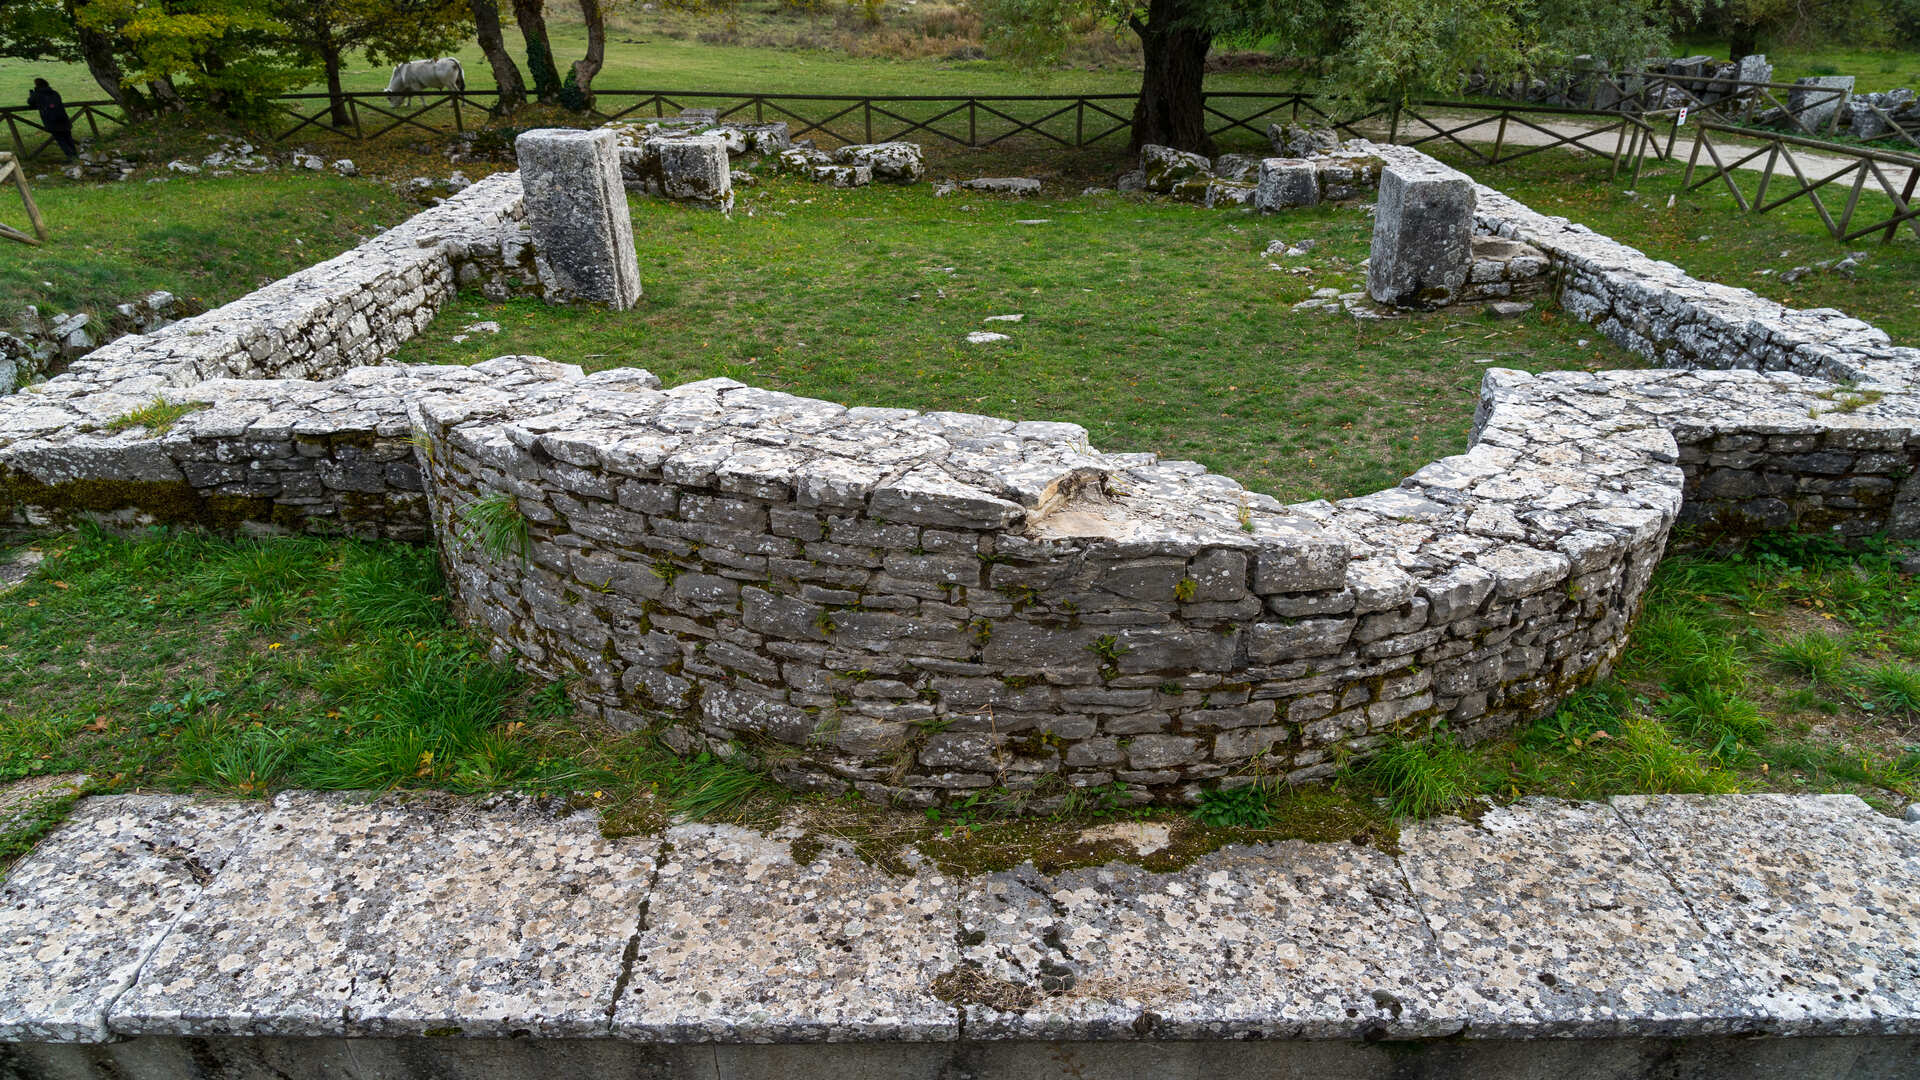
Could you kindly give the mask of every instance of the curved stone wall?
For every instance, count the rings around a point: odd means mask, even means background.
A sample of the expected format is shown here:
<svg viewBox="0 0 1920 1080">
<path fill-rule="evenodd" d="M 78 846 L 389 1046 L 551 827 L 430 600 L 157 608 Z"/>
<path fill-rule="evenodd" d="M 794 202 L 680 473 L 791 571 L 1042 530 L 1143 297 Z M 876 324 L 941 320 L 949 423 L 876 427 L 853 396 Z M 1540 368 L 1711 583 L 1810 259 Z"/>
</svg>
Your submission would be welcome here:
<svg viewBox="0 0 1920 1080">
<path fill-rule="evenodd" d="M 1023 792 L 1042 810 L 1077 790 L 1124 783 L 1127 799 L 1192 798 L 1206 785 L 1326 776 L 1340 759 L 1441 724 L 1476 738 L 1540 713 L 1608 668 L 1675 521 L 1686 516 L 1746 527 L 1914 534 L 1920 404 L 1906 388 L 1917 355 L 1839 313 L 1795 312 L 1707 282 L 1481 189 L 1481 226 L 1548 252 L 1566 305 L 1656 361 L 1723 370 L 1487 375 L 1471 451 L 1429 465 L 1394 489 L 1340 502 L 1283 506 L 1191 463 L 1093 450 L 1077 425 L 835 405 L 715 379 L 663 390 L 651 375 L 504 357 L 470 368 L 364 367 L 423 326 L 457 282 L 498 281 L 528 265 L 517 180 L 496 177 L 349 254 L 159 334 L 115 342 L 32 392 L 0 398 L 0 500 L 28 518 L 77 514 L 440 541 L 457 607 L 528 671 L 568 681 L 579 699 L 618 728 L 655 727 L 677 748 L 751 753 L 791 785 L 923 805 L 994 787 Z M 484 537 L 471 506 L 508 499 L 525 527 Z M 123 422 L 156 399 L 186 411 L 167 426 Z"/>
</svg>

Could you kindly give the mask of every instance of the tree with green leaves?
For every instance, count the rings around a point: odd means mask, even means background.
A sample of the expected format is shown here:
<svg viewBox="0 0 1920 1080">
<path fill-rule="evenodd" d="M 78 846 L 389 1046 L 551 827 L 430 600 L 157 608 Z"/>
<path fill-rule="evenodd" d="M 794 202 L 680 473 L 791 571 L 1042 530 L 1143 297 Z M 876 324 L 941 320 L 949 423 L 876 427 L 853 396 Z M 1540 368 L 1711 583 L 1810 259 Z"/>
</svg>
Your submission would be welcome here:
<svg viewBox="0 0 1920 1080">
<path fill-rule="evenodd" d="M 321 67 L 327 84 L 333 125 L 344 128 L 350 121 L 341 81 L 342 62 L 351 52 L 361 51 L 372 64 L 389 64 L 404 60 L 437 56 L 465 37 L 470 29 L 470 10 L 466 0 L 272 0 L 271 9 L 282 29 L 274 42 L 303 64 Z"/>
<path fill-rule="evenodd" d="M 1013 61 L 1036 66 L 1057 61 L 1075 28 L 1097 21 L 1131 30 L 1140 39 L 1143 63 L 1142 88 L 1133 114 L 1132 147 L 1155 143 L 1211 155 L 1203 82 L 1207 55 L 1216 42 L 1266 45 L 1282 55 L 1323 60 L 1328 93 L 1355 101 L 1453 93 L 1469 71 L 1508 76 L 1582 52 L 1603 52 L 1625 58 L 1664 41 L 1667 7 L 1649 0 L 1234 0 L 982 0 L 990 48 Z"/>
<path fill-rule="evenodd" d="M 312 71 L 282 47 L 287 28 L 259 0 L 90 0 L 75 11 L 76 28 L 122 41 L 130 63 L 125 79 L 168 87 L 183 81 L 191 93 L 219 110 L 236 115 L 256 109 L 265 98 L 297 88 L 309 79 Z"/>
</svg>

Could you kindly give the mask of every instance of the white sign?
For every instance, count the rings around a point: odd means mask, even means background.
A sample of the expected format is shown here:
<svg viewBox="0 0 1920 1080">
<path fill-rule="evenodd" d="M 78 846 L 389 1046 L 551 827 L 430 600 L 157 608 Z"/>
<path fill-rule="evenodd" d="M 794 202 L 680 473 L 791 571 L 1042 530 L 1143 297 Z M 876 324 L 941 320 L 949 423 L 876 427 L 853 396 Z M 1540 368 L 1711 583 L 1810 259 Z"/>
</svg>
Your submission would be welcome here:
<svg viewBox="0 0 1920 1080">
<path fill-rule="evenodd" d="M 1678 115 L 1677 126 L 1683 126 L 1686 122 L 1689 109 L 1688 107 L 1682 107 Z"/>
</svg>

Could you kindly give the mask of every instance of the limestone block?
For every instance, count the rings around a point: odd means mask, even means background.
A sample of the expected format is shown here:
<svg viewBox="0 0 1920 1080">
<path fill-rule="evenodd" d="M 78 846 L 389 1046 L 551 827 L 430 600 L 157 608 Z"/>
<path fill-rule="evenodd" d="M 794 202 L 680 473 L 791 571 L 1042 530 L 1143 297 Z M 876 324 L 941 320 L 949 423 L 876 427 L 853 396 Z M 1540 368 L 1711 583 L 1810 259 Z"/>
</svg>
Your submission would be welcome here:
<svg viewBox="0 0 1920 1080">
<path fill-rule="evenodd" d="M 833 157 L 835 162 L 843 165 L 866 166 L 875 179 L 897 183 L 910 183 L 922 179 L 926 172 L 921 146 L 905 142 L 886 142 L 882 143 L 849 145 L 834 152 Z"/>
<path fill-rule="evenodd" d="M 1205 180 L 1211 177 L 1211 163 L 1203 156 L 1164 146 L 1148 144 L 1141 149 L 1141 167 L 1144 174 L 1145 190 L 1163 194 L 1171 192 L 1184 182 L 1195 180 Z"/>
<path fill-rule="evenodd" d="M 1763 83 L 1772 81 L 1774 71 L 1765 54 L 1750 54 L 1740 58 L 1737 63 L 1737 80 L 1743 83 Z"/>
<path fill-rule="evenodd" d="M 1267 135 L 1275 155 L 1287 158 L 1302 158 L 1333 152 L 1339 148 L 1338 134 L 1328 129 L 1316 129 L 1297 124 L 1275 123 L 1268 126 Z"/>
<path fill-rule="evenodd" d="M 1471 266 L 1475 185 L 1467 175 L 1430 160 L 1391 165 L 1382 174 L 1368 269 L 1368 294 L 1377 302 L 1405 307 L 1439 307 L 1457 298 Z"/>
<path fill-rule="evenodd" d="M 1312 162 L 1297 158 L 1268 158 L 1261 161 L 1254 203 L 1257 209 L 1269 212 L 1291 207 L 1312 206 L 1319 202 L 1319 185 L 1317 168 Z"/>
<path fill-rule="evenodd" d="M 733 201 L 727 144 L 723 138 L 710 135 L 684 139 L 649 139 L 645 150 L 658 156 L 660 167 L 662 194 L 667 198 L 715 208 L 725 212 L 731 212 Z"/>
<path fill-rule="evenodd" d="M 618 311 L 633 307 L 642 293 L 614 132 L 604 130 L 536 129 L 522 133 L 515 143 L 541 280 L 547 284 L 550 298 L 575 298 L 606 303 Z"/>
<path fill-rule="evenodd" d="M 1819 133 L 1827 131 L 1846 107 L 1855 83 L 1855 76 L 1832 75 L 1807 77 L 1796 80 L 1794 89 L 1788 92 L 1788 111 L 1808 132 Z"/>
</svg>

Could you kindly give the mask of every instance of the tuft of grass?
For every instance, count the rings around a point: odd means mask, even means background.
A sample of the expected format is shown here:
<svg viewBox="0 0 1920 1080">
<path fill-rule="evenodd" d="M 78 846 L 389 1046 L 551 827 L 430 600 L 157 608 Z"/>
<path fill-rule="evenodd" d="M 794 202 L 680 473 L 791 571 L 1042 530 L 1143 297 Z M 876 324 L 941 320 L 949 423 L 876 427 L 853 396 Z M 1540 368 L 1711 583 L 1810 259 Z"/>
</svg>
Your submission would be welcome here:
<svg viewBox="0 0 1920 1080">
<path fill-rule="evenodd" d="M 155 434 L 165 434 L 181 418 L 193 412 L 209 408 L 209 404 L 200 402 L 170 403 L 157 396 L 152 402 L 113 419 L 103 425 L 103 429 L 110 432 L 119 432 L 135 428 L 144 428 Z"/>
<path fill-rule="evenodd" d="M 1785 672 L 1800 677 L 1817 686 L 1836 687 L 1846 682 L 1852 662 L 1848 649 L 1830 635 L 1819 631 L 1809 631 L 1786 639 L 1773 642 L 1766 651 L 1769 662 Z"/>
<path fill-rule="evenodd" d="M 1731 774 L 1715 768 L 1699 752 L 1681 745 L 1664 726 L 1649 716 L 1630 716 L 1623 721 L 1621 735 L 1609 743 L 1603 773 L 1616 790 L 1649 794 L 1700 793 L 1727 793 L 1738 789 L 1738 782 Z"/>
<path fill-rule="evenodd" d="M 705 752 L 673 768 L 674 793 L 670 800 L 671 811 L 691 821 L 736 821 L 748 803 L 763 796 L 779 799 L 785 795 L 784 789 L 779 789 L 762 773 L 733 758 L 721 758 Z"/>
<path fill-rule="evenodd" d="M 1390 743 L 1358 768 L 1357 777 L 1385 798 L 1396 817 L 1421 818 L 1462 809 L 1483 794 L 1476 757 L 1460 746 L 1451 732 L 1440 731 L 1423 741 L 1404 740 Z"/>
<path fill-rule="evenodd" d="M 1920 715 L 1920 672 L 1909 666 L 1895 662 L 1886 662 L 1868 669 L 1863 680 L 1871 690 L 1876 700 L 1884 706 L 1907 716 Z"/>
<path fill-rule="evenodd" d="M 514 496 L 503 491 L 480 496 L 459 511 L 462 540 L 478 547 L 496 561 L 504 561 L 512 556 L 524 561 L 530 553 L 531 545 L 528 523 Z"/>
</svg>

